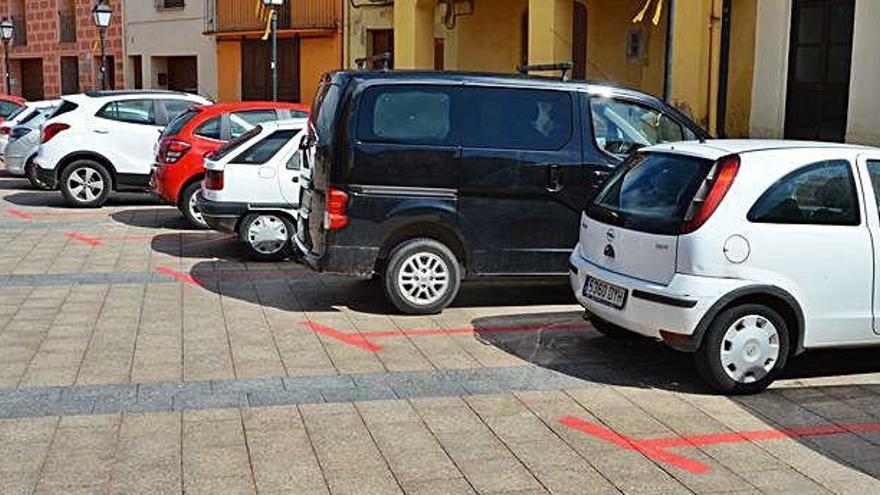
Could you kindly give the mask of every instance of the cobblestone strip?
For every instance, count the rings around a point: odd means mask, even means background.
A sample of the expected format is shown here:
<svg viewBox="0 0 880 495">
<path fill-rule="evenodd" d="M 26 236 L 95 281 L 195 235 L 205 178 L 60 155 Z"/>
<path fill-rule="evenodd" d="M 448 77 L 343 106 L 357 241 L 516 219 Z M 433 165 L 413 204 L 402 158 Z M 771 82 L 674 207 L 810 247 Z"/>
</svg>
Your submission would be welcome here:
<svg viewBox="0 0 880 495">
<path fill-rule="evenodd" d="M 0 419 L 52 416 L 93 415 L 126 412 L 152 412 L 319 403 L 332 403 L 428 397 L 441 397 L 506 392 L 575 389 L 591 387 L 593 383 L 558 372 L 541 368 L 521 366 L 517 367 L 342 375 L 306 377 L 262 378 L 246 380 L 228 380 L 131 384 L 116 384 L 62 387 L 36 387 L 13 389 L 0 389 Z"/>
</svg>

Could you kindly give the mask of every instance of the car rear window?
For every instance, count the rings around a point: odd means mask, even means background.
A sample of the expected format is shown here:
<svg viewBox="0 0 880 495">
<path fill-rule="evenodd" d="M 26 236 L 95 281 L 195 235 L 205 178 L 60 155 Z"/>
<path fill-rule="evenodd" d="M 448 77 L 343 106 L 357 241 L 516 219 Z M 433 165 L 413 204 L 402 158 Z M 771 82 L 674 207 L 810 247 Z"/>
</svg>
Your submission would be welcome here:
<svg viewBox="0 0 880 495">
<path fill-rule="evenodd" d="M 291 140 L 299 131 L 291 129 L 285 130 L 278 130 L 253 145 L 233 160 L 234 163 L 243 164 L 261 165 L 267 162 L 279 152 L 281 148 Z"/>
<path fill-rule="evenodd" d="M 5 119 L 10 120 L 14 119 L 27 109 L 26 105 L 21 107 L 19 107 L 10 113 Z"/>
<path fill-rule="evenodd" d="M 409 144 L 447 144 L 451 137 L 452 88 L 424 86 L 388 86 L 368 89 L 364 95 L 359 113 L 358 128 L 358 136 L 362 141 Z"/>
<path fill-rule="evenodd" d="M 75 110 L 78 108 L 78 105 L 68 100 L 62 100 L 62 102 L 52 113 L 48 118 L 54 118 Z"/>
<path fill-rule="evenodd" d="M 22 106 L 10 101 L 0 100 L 0 117 L 9 118 L 12 113 L 20 109 Z"/>
<path fill-rule="evenodd" d="M 162 133 L 162 137 L 169 137 L 178 135 L 185 125 L 191 121 L 194 117 L 200 113 L 198 110 L 192 109 L 185 112 L 170 122 L 165 128 Z"/>
<path fill-rule="evenodd" d="M 637 153 L 624 162 L 610 177 L 588 210 L 588 216 L 596 220 L 629 229 L 663 235 L 674 235 L 678 233 L 691 203 L 713 164 L 711 160 L 666 153 Z"/>
<path fill-rule="evenodd" d="M 259 134 L 262 130 L 262 127 L 258 125 L 252 129 L 232 140 L 231 140 L 216 150 L 210 153 L 207 157 L 212 160 L 219 160 L 228 155 L 243 144 Z"/>
</svg>

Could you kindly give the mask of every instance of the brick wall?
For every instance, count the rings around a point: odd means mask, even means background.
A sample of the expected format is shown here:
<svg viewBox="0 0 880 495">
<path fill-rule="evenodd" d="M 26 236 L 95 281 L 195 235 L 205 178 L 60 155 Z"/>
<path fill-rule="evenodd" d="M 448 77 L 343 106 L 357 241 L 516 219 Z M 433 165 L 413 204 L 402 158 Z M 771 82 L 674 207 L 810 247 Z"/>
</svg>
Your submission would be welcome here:
<svg viewBox="0 0 880 495">
<path fill-rule="evenodd" d="M 79 64 L 78 78 L 80 92 L 100 88 L 99 66 L 96 61 L 99 56 L 98 31 L 91 20 L 91 10 L 96 0 L 1 0 L 0 5 L 0 19 L 12 15 L 21 15 L 20 5 L 24 6 L 24 14 L 27 26 L 27 46 L 11 46 L 10 51 L 10 66 L 13 79 L 13 93 L 21 95 L 22 91 L 22 79 L 18 60 L 28 58 L 43 58 L 43 90 L 45 98 L 57 98 L 61 93 L 61 56 L 77 56 Z M 105 40 L 107 55 L 114 57 L 115 69 L 115 88 L 124 88 L 123 52 L 122 47 L 122 0 L 110 0 L 114 12 Z M 75 5 L 76 41 L 64 43 L 59 42 L 59 11 L 70 9 L 69 5 Z"/>
</svg>

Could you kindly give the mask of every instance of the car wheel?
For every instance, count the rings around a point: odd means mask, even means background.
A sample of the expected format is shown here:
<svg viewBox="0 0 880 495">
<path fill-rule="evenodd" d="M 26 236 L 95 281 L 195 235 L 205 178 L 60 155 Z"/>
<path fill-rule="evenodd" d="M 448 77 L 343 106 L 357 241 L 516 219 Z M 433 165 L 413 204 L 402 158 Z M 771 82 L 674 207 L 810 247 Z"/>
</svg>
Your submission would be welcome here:
<svg viewBox="0 0 880 495">
<path fill-rule="evenodd" d="M 441 311 L 453 301 L 459 291 L 462 274 L 461 266 L 454 253 L 445 245 L 432 239 L 421 238 L 403 242 L 394 249 L 385 266 L 383 281 L 387 297 L 401 313 L 417 315 L 435 314 Z"/>
<path fill-rule="evenodd" d="M 635 340 L 639 338 L 638 334 L 634 333 L 600 318 L 594 315 L 590 314 L 587 319 L 595 329 L 604 336 L 614 340 L 618 340 L 622 341 L 627 340 Z"/>
<path fill-rule="evenodd" d="M 197 181 L 188 185 L 182 192 L 178 202 L 178 208 L 183 215 L 192 226 L 199 229 L 207 229 L 209 228 L 198 208 L 197 201 L 197 196 L 201 189 L 201 183 Z"/>
<path fill-rule="evenodd" d="M 696 367 L 703 379 L 719 392 L 732 395 L 757 393 L 768 387 L 784 367 L 789 353 L 789 334 L 785 320 L 772 308 L 757 304 L 746 304 L 725 310 L 712 321 L 695 356 Z"/>
<path fill-rule="evenodd" d="M 279 215 L 270 213 L 261 213 L 247 215 L 240 224 L 239 233 L 239 238 L 246 247 L 251 257 L 259 261 L 281 261 L 290 255 L 290 241 L 293 230 L 289 222 Z"/>
<path fill-rule="evenodd" d="M 109 195 L 112 184 L 110 174 L 104 166 L 97 162 L 90 160 L 78 160 L 65 168 L 61 175 L 60 182 L 60 189 L 68 205 L 76 207 L 99 207 L 103 205 Z"/>
<path fill-rule="evenodd" d="M 26 162 L 25 169 L 25 175 L 28 180 L 33 187 L 39 190 L 51 190 L 52 188 L 46 183 L 39 178 L 37 167 L 32 158 Z"/>
</svg>

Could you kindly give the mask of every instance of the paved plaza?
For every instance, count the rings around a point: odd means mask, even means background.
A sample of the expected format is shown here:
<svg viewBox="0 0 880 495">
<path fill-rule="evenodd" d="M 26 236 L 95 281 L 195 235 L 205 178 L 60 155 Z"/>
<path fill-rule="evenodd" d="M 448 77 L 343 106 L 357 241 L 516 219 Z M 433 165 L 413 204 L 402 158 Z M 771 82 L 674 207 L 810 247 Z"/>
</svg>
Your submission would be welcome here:
<svg viewBox="0 0 880 495">
<path fill-rule="evenodd" d="M 880 491 L 880 365 L 876 349 L 814 353 L 795 359 L 785 377 L 762 395 L 730 398 L 713 395 L 696 376 L 689 358 L 653 341 L 615 341 L 601 336 L 585 322 L 566 284 L 465 284 L 454 306 L 433 318 L 396 315 L 375 283 L 313 273 L 294 263 L 249 263 L 234 239 L 215 232 L 189 230 L 176 211 L 135 195 L 119 195 L 101 210 L 64 209 L 60 193 L 32 191 L 23 179 L 0 178 L 0 493 L 302 493 L 306 494 L 731 493 L 876 493 Z"/>
</svg>

